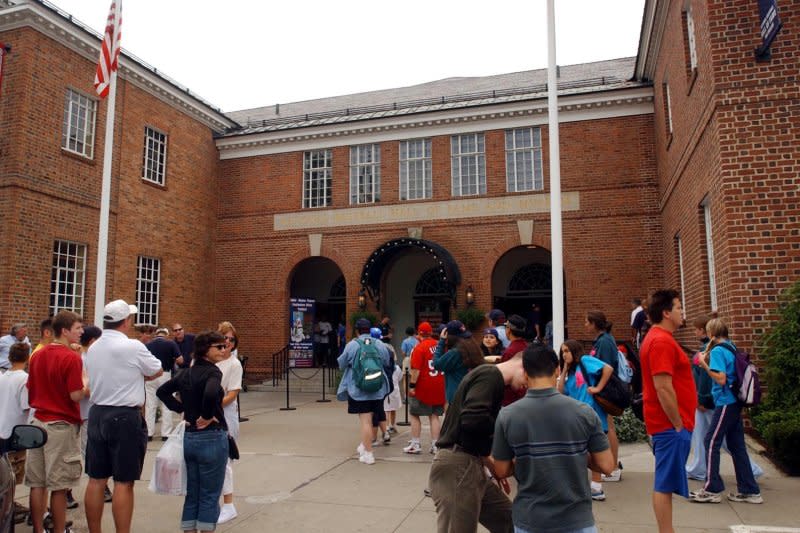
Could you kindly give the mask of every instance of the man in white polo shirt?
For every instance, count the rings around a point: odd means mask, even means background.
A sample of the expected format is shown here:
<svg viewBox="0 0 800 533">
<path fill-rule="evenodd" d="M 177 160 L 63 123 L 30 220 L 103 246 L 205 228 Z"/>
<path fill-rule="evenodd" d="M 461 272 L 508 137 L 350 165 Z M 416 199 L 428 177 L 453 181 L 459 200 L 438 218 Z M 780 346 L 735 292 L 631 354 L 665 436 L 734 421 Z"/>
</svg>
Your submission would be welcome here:
<svg viewBox="0 0 800 533">
<path fill-rule="evenodd" d="M 88 350 L 85 363 L 88 374 L 92 405 L 89 415 L 86 460 L 86 472 L 90 478 L 85 495 L 85 510 L 90 533 L 101 531 L 105 487 L 110 476 L 114 478 L 113 503 L 112 510 L 117 533 L 130 533 L 134 502 L 134 481 L 140 479 L 147 445 L 147 427 L 141 410 L 145 400 L 144 381 L 159 378 L 163 371 L 161 362 L 138 340 L 128 338 L 127 333 L 132 329 L 135 315 L 138 309 L 122 300 L 115 300 L 104 307 L 103 335 Z"/>
</svg>

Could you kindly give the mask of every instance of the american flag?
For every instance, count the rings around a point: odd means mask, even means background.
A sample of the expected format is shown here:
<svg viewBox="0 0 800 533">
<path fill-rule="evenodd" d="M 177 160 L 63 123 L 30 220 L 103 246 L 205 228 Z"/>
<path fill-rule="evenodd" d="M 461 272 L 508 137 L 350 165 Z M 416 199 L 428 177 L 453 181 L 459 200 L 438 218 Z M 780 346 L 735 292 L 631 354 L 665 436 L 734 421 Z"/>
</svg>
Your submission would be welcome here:
<svg viewBox="0 0 800 533">
<path fill-rule="evenodd" d="M 107 21 L 95 78 L 94 85 L 97 93 L 101 98 L 105 98 L 108 94 L 112 71 L 117 71 L 118 67 L 118 59 L 120 51 L 120 43 L 122 18 L 121 14 L 122 10 L 121 0 L 113 0 L 111 6 Z"/>
</svg>

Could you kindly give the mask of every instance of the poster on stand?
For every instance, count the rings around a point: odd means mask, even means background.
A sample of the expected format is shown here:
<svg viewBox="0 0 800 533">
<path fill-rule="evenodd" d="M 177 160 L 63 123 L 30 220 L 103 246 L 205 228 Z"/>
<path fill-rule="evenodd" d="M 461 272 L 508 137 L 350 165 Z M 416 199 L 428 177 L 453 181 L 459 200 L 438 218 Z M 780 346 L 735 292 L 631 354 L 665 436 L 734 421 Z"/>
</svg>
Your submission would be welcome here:
<svg viewBox="0 0 800 533">
<path fill-rule="evenodd" d="M 313 355 L 314 351 L 313 340 L 313 328 L 315 317 L 315 300 L 308 298 L 290 298 L 290 329 L 289 352 L 289 366 L 293 368 L 307 368 L 313 366 Z"/>
</svg>

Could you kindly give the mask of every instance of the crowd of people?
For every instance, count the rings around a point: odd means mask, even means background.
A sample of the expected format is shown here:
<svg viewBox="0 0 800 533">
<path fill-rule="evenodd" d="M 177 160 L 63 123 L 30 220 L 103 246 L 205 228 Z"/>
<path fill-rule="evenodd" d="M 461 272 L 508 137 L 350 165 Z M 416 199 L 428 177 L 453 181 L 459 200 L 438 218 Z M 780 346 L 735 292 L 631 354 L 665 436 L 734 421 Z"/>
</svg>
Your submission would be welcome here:
<svg viewBox="0 0 800 533">
<path fill-rule="evenodd" d="M 186 332 L 180 323 L 169 327 L 134 326 L 137 307 L 117 299 L 104 306 L 102 328 L 83 324 L 82 317 L 66 309 L 41 322 L 40 343 L 32 351 L 26 324 L 15 324 L 9 334 L 0 338 L 0 438 L 7 439 L 15 425 L 30 423 L 46 432 L 47 440 L 44 447 L 10 454 L 18 483 L 24 482 L 30 489 L 29 510 L 21 506 L 15 514 L 15 521 L 28 519 L 34 533 L 71 531 L 66 510 L 80 505 L 71 492 L 85 472 L 88 477 L 83 503 L 89 532 L 100 532 L 105 503 L 113 500 L 112 513 L 116 532 L 130 532 L 134 506 L 134 484 L 141 476 L 148 442 L 155 438 L 159 411 L 161 441 L 181 434 L 187 473 L 186 496 L 179 524 L 182 531 L 213 531 L 217 524 L 235 519 L 232 460 L 238 458 L 239 418 L 236 401 L 242 386 L 243 370 L 237 354 L 238 338 L 231 322 L 221 322 L 216 330 L 194 335 Z M 182 415 L 177 422 L 172 412 Z"/>
<path fill-rule="evenodd" d="M 524 318 L 495 309 L 489 312 L 479 340 L 457 319 L 434 327 L 426 321 L 406 330 L 401 346 L 412 435 L 403 453 L 420 454 L 426 449 L 434 456 L 426 490 L 436 506 L 438 532 L 475 532 L 479 522 L 490 531 L 585 533 L 596 532 L 591 501 L 606 501 L 603 482 L 621 482 L 622 468 L 614 420 L 601 400 L 604 389 L 616 380 L 622 382 L 628 395 L 641 397 L 641 412 L 656 460 L 652 504 L 660 533 L 672 532 L 672 493 L 679 494 L 695 503 L 719 503 L 725 488 L 719 473 L 719 449 L 728 449 L 736 469 L 737 489 L 726 496 L 731 501 L 757 504 L 763 501 L 756 478 L 764 472 L 747 455 L 741 418 L 742 404 L 736 397 L 735 346 L 729 338 L 726 324 L 717 317 L 699 317 L 694 322 L 700 349 L 691 354 L 676 341 L 673 333 L 685 324 L 679 294 L 671 289 L 654 292 L 646 303 L 632 299 L 631 336 L 619 342 L 612 334 L 612 325 L 601 310 L 587 310 L 583 329 L 591 342 L 568 339 L 554 351 L 539 328 L 532 330 Z M 360 415 L 359 462 L 375 464 L 373 447 L 390 441 L 378 439 L 374 429 L 386 416 L 384 398 L 398 386 L 393 348 L 370 331 L 372 324 L 363 317 L 356 322 L 357 337 L 346 345 L 337 362 L 343 374 L 337 397 L 348 404 L 348 412 Z M 371 369 L 383 372 L 381 382 L 368 392 L 362 387 L 366 359 L 373 357 L 377 361 Z M 431 444 L 422 446 L 422 417 L 428 417 Z M 689 492 L 688 479 L 704 481 L 701 489 Z M 516 480 L 516 494 L 510 500 L 512 475 Z"/>
</svg>

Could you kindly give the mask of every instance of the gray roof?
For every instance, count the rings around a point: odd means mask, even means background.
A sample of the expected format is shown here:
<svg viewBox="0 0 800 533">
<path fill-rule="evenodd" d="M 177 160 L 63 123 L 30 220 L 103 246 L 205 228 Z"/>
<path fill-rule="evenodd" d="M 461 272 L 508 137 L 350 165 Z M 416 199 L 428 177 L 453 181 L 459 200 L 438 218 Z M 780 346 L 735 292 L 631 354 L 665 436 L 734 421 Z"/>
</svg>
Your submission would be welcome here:
<svg viewBox="0 0 800 533">
<path fill-rule="evenodd" d="M 546 92 L 547 69 L 539 69 L 481 77 L 455 77 L 407 87 L 388 89 L 235 111 L 227 113 L 230 118 L 243 125 L 243 129 L 228 133 L 238 135 L 348 121 L 474 105 L 529 98 L 533 95 Z M 630 86 L 639 86 L 643 83 L 632 81 L 636 58 L 631 57 L 604 61 L 559 67 L 559 93 L 587 92 Z"/>
</svg>

